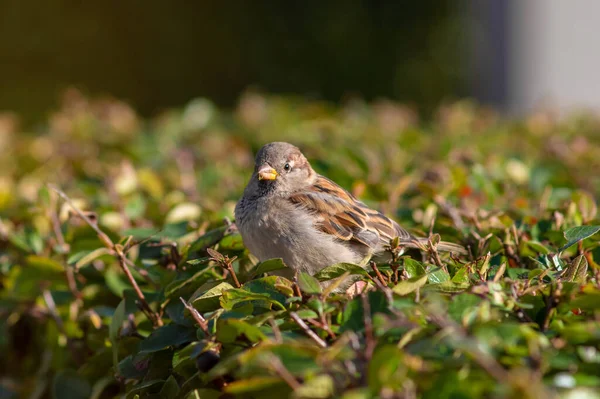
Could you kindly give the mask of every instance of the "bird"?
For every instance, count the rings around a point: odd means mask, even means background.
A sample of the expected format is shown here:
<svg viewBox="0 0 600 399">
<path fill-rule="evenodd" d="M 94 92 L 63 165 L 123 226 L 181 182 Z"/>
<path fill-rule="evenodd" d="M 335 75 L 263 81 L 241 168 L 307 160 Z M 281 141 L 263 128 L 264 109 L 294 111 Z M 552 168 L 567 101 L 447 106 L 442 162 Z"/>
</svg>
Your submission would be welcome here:
<svg viewBox="0 0 600 399">
<path fill-rule="evenodd" d="M 428 238 L 417 238 L 382 213 L 369 207 L 333 181 L 315 172 L 307 159 L 297 147 L 285 142 L 273 142 L 263 146 L 256 155 L 254 171 L 235 209 L 235 220 L 245 246 L 260 261 L 276 258 L 281 258 L 287 267 L 296 272 L 303 272 L 313 275 L 327 266 L 340 263 L 358 264 L 371 257 L 382 259 L 391 254 L 388 249 L 392 239 L 397 239 L 400 246 L 416 248 L 428 242 Z M 436 246 L 439 250 L 464 254 L 466 250 L 460 245 L 442 241 Z"/>
</svg>

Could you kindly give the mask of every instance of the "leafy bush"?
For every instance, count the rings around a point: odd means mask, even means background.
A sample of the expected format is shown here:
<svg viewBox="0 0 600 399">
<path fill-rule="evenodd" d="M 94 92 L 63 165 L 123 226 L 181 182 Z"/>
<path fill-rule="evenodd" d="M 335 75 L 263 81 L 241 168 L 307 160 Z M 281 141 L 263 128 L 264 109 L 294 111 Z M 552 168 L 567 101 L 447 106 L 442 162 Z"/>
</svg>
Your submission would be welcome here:
<svg viewBox="0 0 600 399">
<path fill-rule="evenodd" d="M 128 106 L 113 100 L 92 101 L 69 91 L 62 108 L 34 131 L 22 131 L 13 115 L 0 116 L 0 352 L 0 397 L 108 398 L 112 397 L 201 398 L 240 397 L 364 398 L 423 397 L 440 398 L 593 396 L 600 386 L 600 276 L 596 197 L 600 191 L 599 154 L 600 123 L 589 115 L 557 120 L 551 113 L 539 113 L 519 122 L 504 121 L 492 112 L 464 102 L 440 109 L 435 120 L 423 124 L 409 108 L 385 101 L 370 105 L 355 101 L 339 108 L 327 104 L 246 94 L 233 112 L 221 111 L 205 100 L 195 100 L 180 111 L 170 111 L 153 120 L 140 120 Z M 348 264 L 333 265 L 314 276 L 299 274 L 294 282 L 268 273 L 285 267 L 279 259 L 259 263 L 246 251 L 232 220 L 233 207 L 251 173 L 253 150 L 274 139 L 300 144 L 315 168 L 423 237 L 433 232 L 469 248 L 470 256 L 456 257 L 436 252 L 434 234 L 431 245 L 387 264 L 370 265 L 364 269 Z M 351 274 L 368 283 L 368 289 L 353 296 L 332 292 L 337 280 Z M 318 280 L 334 282 L 325 289 Z"/>
</svg>

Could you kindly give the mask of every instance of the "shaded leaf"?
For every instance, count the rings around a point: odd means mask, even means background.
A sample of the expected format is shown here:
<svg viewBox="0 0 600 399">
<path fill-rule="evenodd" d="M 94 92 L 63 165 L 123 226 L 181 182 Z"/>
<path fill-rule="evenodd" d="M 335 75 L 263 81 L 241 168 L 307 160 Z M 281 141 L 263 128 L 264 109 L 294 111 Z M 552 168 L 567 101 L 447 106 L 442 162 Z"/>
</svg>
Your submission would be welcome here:
<svg viewBox="0 0 600 399">
<path fill-rule="evenodd" d="M 119 304 L 115 310 L 109 328 L 109 338 L 112 342 L 113 358 L 113 363 L 116 369 L 118 361 L 118 347 L 117 343 L 121 329 L 123 324 L 126 319 L 125 306 L 125 300 L 121 300 Z"/>
<path fill-rule="evenodd" d="M 276 258 L 274 259 L 270 259 L 263 262 L 259 263 L 255 269 L 252 274 L 254 275 L 258 275 L 270 272 L 287 268 L 282 259 L 280 258 Z"/>
<path fill-rule="evenodd" d="M 174 347 L 193 341 L 196 336 L 195 328 L 174 324 L 168 324 L 153 331 L 147 338 L 140 342 L 139 350 L 143 353 L 150 353 L 162 350 L 170 347 Z"/>
<path fill-rule="evenodd" d="M 58 371 L 54 378 L 52 388 L 52 395 L 54 399 L 72 398 L 73 399 L 88 399 L 92 393 L 92 389 L 90 385 L 87 381 L 72 370 L 61 370 L 63 371 Z"/>
</svg>

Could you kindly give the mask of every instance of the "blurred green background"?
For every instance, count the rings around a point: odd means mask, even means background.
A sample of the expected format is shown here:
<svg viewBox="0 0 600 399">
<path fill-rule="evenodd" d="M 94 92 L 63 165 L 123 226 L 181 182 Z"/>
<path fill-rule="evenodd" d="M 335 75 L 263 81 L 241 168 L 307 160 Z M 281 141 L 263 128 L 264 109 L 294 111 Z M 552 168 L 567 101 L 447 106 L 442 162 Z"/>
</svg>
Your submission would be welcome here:
<svg viewBox="0 0 600 399">
<path fill-rule="evenodd" d="M 258 88 L 270 93 L 303 95 L 310 98 L 337 101 L 356 95 L 368 100 L 384 97 L 409 103 L 426 113 L 444 101 L 465 95 L 465 28 L 461 3 L 447 0 L 403 1 L 366 1 L 350 0 L 287 2 L 198 1 L 173 3 L 158 0 L 134 1 L 109 0 L 98 2 L 59 0 L 44 2 L 29 0 L 1 0 L 0 5 L 0 109 L 14 111 L 28 121 L 42 121 L 50 110 L 58 107 L 60 96 L 64 89 L 73 85 L 92 96 L 108 94 L 128 102 L 144 116 L 153 115 L 166 108 L 180 106 L 197 97 L 209 98 L 222 106 L 232 106 L 247 87 Z"/>
</svg>

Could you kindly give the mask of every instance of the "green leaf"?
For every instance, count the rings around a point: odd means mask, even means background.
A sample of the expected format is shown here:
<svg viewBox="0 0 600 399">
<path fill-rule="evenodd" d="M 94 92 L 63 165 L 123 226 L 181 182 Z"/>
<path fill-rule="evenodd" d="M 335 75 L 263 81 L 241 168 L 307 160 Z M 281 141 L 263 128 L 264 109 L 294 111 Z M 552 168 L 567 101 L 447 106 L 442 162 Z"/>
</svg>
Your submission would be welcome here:
<svg viewBox="0 0 600 399">
<path fill-rule="evenodd" d="M 125 276 L 123 275 L 117 267 L 111 267 L 104 274 L 106 285 L 116 296 L 121 297 L 123 296 L 123 292 L 131 287 Z"/>
<path fill-rule="evenodd" d="M 75 268 L 78 269 L 92 262 L 101 256 L 105 255 L 109 255 L 111 254 L 111 250 L 105 247 L 102 247 L 91 251 L 87 254 L 79 259 L 75 264 Z"/>
<path fill-rule="evenodd" d="M 214 310 L 219 307 L 219 299 L 223 292 L 234 288 L 232 285 L 226 282 L 222 282 L 210 289 L 199 297 L 192 300 L 192 304 L 200 313 Z"/>
<path fill-rule="evenodd" d="M 404 264 L 404 268 L 409 278 L 418 277 L 424 275 L 426 271 L 425 265 L 409 257 L 403 257 Z"/>
<path fill-rule="evenodd" d="M 121 300 L 114 313 L 112 317 L 110 326 L 109 327 L 109 338 L 112 344 L 113 356 L 113 363 L 116 369 L 118 362 L 118 342 L 120 331 L 125 320 L 126 320 L 125 305 L 125 300 Z"/>
<path fill-rule="evenodd" d="M 241 289 L 230 289 L 230 290 L 223 292 L 220 302 L 221 305 L 224 309 L 229 310 L 233 309 L 235 305 L 245 302 L 254 301 L 257 305 L 266 304 L 269 309 L 271 304 L 276 306 L 283 310 L 287 309 L 279 302 L 267 294 L 255 293 Z"/>
<path fill-rule="evenodd" d="M 207 282 L 210 278 L 212 274 L 213 267 L 211 266 L 195 273 L 195 274 L 190 277 L 186 279 L 178 280 L 174 281 L 168 285 L 165 289 L 165 297 L 178 299 L 181 296 L 185 296 L 186 293 L 191 293 L 203 284 Z"/>
<path fill-rule="evenodd" d="M 280 258 L 273 258 L 275 259 L 270 259 L 263 262 L 259 263 L 255 269 L 252 273 L 252 275 L 259 275 L 270 272 L 287 268 L 282 259 Z"/>
<path fill-rule="evenodd" d="M 223 237 L 229 226 L 222 226 L 208 232 L 202 236 L 192 243 L 190 247 L 189 252 L 190 253 L 203 250 L 214 245 L 220 241 Z"/>
<path fill-rule="evenodd" d="M 126 399 L 139 399 L 149 397 L 151 393 L 156 393 L 159 391 L 159 387 L 163 386 L 165 381 L 161 379 L 153 379 L 151 380 L 142 382 L 134 386 L 132 389 L 127 392 Z"/>
<path fill-rule="evenodd" d="M 540 254 L 542 254 L 546 255 L 552 252 L 551 251 L 551 250 L 546 247 L 541 243 L 536 241 L 526 241 L 526 245 L 534 251 Z"/>
<path fill-rule="evenodd" d="M 38 268 L 36 269 L 58 272 L 64 272 L 65 268 L 62 264 L 56 261 L 49 258 L 39 256 L 31 255 L 26 258 L 27 264 L 31 267 Z"/>
<path fill-rule="evenodd" d="M 564 236 L 568 243 L 559 249 L 559 252 L 561 252 L 578 242 L 591 236 L 595 234 L 600 230 L 600 226 L 579 226 L 568 229 L 564 232 Z"/>
<path fill-rule="evenodd" d="M 393 286 L 393 292 L 397 294 L 402 296 L 407 295 L 411 293 L 424 286 L 429 278 L 426 274 L 421 276 L 413 277 L 407 280 L 402 281 L 398 283 L 394 288 Z"/>
<path fill-rule="evenodd" d="M 159 394 L 161 399 L 169 399 L 177 397 L 180 391 L 180 388 L 176 380 L 173 375 L 170 375 L 164 384 Z"/>
<path fill-rule="evenodd" d="M 346 304 L 342 317 L 340 332 L 351 331 L 358 332 L 364 330 L 365 326 L 363 302 L 361 297 L 356 297 L 353 300 Z M 388 301 L 384 293 L 379 291 L 372 291 L 367 293 L 367 298 L 371 312 L 371 317 L 378 313 L 390 314 Z M 310 315 L 306 315 L 308 318 Z"/>
<path fill-rule="evenodd" d="M 583 284 L 585 283 L 587 278 L 588 262 L 585 256 L 583 254 L 576 257 L 568 266 L 562 274 L 561 279 L 565 281 L 577 282 Z"/>
<path fill-rule="evenodd" d="M 287 392 L 289 392 L 289 388 L 286 389 L 287 385 L 280 378 L 264 376 L 265 377 L 253 377 L 246 379 L 235 381 L 228 384 L 225 389 L 226 393 L 239 394 L 258 392 L 264 393 L 265 389 L 282 388 L 282 396 L 264 396 L 267 397 L 288 397 Z"/>
<path fill-rule="evenodd" d="M 268 276 L 261 278 L 252 280 L 244 284 L 242 288 L 245 290 L 253 293 L 264 294 L 268 295 L 272 299 L 281 303 L 285 302 L 288 296 L 293 295 L 292 282 L 282 277 L 276 276 Z"/>
<path fill-rule="evenodd" d="M 385 345 L 379 347 L 375 352 L 368 366 L 367 381 L 369 387 L 372 393 L 377 394 L 384 388 L 388 388 L 392 390 L 397 390 L 402 387 L 403 381 L 401 377 L 404 373 L 403 355 L 402 351 L 393 345 Z"/>
<path fill-rule="evenodd" d="M 442 283 L 450 281 L 450 277 L 447 271 L 446 271 L 441 268 L 437 267 L 438 268 L 433 268 L 427 272 L 428 278 L 429 283 L 434 284 Z"/>
<path fill-rule="evenodd" d="M 455 283 L 469 283 L 470 281 L 467 266 L 462 267 L 456 271 L 455 275 L 452 277 L 451 281 Z"/>
<path fill-rule="evenodd" d="M 223 343 L 234 343 L 241 337 L 249 342 L 254 343 L 265 340 L 268 337 L 257 327 L 247 323 L 245 321 L 234 319 L 220 319 L 217 323 L 217 339 Z"/>
<path fill-rule="evenodd" d="M 301 386 L 296 390 L 294 394 L 298 397 L 305 398 L 329 398 L 333 396 L 334 392 L 334 382 L 332 378 L 328 375 L 318 375 L 310 378 Z"/>
<path fill-rule="evenodd" d="M 462 294 L 455 296 L 450 303 L 448 308 L 448 312 L 449 316 L 457 322 L 461 324 L 463 315 L 468 311 L 471 311 L 481 304 L 484 300 L 477 296 L 473 294 L 467 293 L 462 293 Z"/>
<path fill-rule="evenodd" d="M 63 371 L 58 371 L 54 378 L 52 388 L 52 395 L 54 399 L 61 399 L 65 398 L 74 399 L 88 399 L 92 393 L 92 389 L 89 383 L 82 377 L 72 370 L 61 370 Z"/>
<path fill-rule="evenodd" d="M 232 234 L 224 237 L 219 243 L 219 249 L 222 250 L 237 250 L 237 251 L 245 249 L 242 238 L 240 234 Z"/>
<path fill-rule="evenodd" d="M 302 292 L 309 294 L 318 294 L 322 293 L 322 288 L 318 280 L 312 276 L 304 272 L 300 272 L 298 275 L 298 284 Z"/>
<path fill-rule="evenodd" d="M 351 275 L 360 275 L 364 276 L 369 275 L 367 271 L 361 267 L 357 265 L 349 263 L 339 263 L 326 267 L 315 274 L 314 277 L 320 281 L 326 281 L 331 280 L 337 278 L 341 276 L 347 272 Z"/>
<path fill-rule="evenodd" d="M 423 292 L 434 292 L 453 293 L 457 293 L 462 292 L 471 287 L 469 283 L 458 283 L 450 281 L 440 283 L 434 284 L 428 284 L 423 287 Z"/>
<path fill-rule="evenodd" d="M 153 331 L 147 338 L 140 342 L 140 353 L 150 353 L 159 351 L 171 347 L 175 347 L 193 341 L 196 336 L 195 328 L 174 324 L 168 324 Z"/>
</svg>

